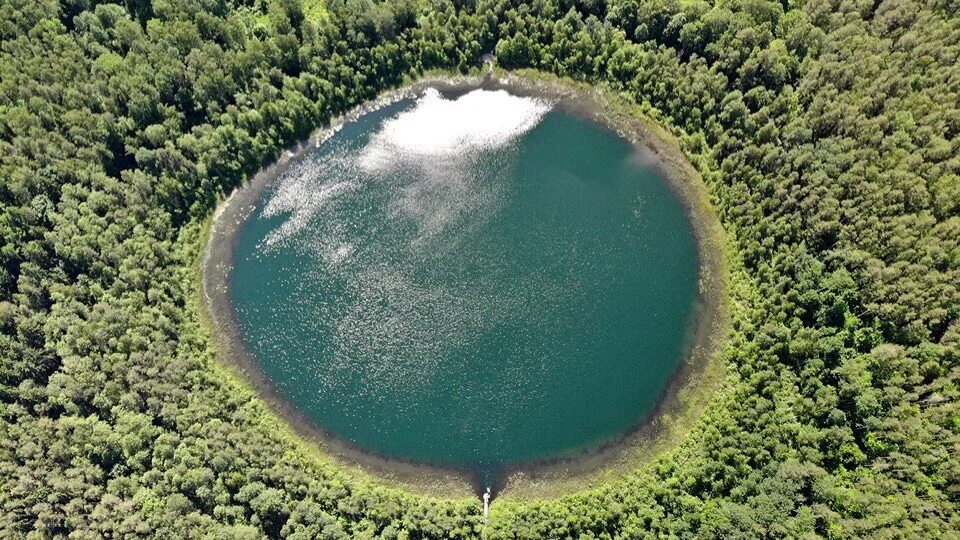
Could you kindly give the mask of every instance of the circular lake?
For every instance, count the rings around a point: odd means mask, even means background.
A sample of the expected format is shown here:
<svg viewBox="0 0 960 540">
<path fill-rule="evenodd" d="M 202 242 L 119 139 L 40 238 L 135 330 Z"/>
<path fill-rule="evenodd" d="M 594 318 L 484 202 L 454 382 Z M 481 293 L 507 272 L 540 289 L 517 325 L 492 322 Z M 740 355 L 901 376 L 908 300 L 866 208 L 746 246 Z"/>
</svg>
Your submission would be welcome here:
<svg viewBox="0 0 960 540">
<path fill-rule="evenodd" d="M 642 159 L 636 148 L 607 129 L 548 100 L 486 90 L 446 94 L 430 89 L 351 120 L 322 144 L 308 150 L 263 189 L 235 234 L 228 292 L 237 328 L 246 348 L 277 394 L 311 423 L 342 440 L 377 454 L 489 473 L 520 464 L 573 454 L 612 440 L 637 427 L 656 406 L 683 360 L 694 320 L 698 280 L 697 243 L 682 203 L 656 168 Z"/>
</svg>

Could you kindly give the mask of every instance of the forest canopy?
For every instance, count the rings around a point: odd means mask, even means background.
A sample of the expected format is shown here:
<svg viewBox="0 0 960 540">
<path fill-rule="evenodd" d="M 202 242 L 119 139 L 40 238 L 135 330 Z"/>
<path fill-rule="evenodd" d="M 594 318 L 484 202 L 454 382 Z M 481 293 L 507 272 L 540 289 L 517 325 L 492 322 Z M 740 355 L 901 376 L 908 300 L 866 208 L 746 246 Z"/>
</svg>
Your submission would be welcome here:
<svg viewBox="0 0 960 540">
<path fill-rule="evenodd" d="M 11 538 L 296 538 L 935 538 L 960 536 L 960 85 L 960 4 L 944 0 L 538 0 L 531 2 L 500 0 L 129 0 L 118 4 L 88 0 L 0 0 L 0 536 Z M 467 71 L 493 50 L 502 68 L 531 68 L 603 87 L 630 100 L 676 135 L 706 184 L 729 239 L 733 323 L 722 359 L 729 376 L 682 445 L 618 481 L 555 500 L 532 502 L 503 501 L 485 524 L 477 500 L 439 500 L 358 480 L 280 432 L 263 401 L 221 376 L 196 292 L 196 264 L 205 225 L 218 200 L 339 113 L 430 69 Z"/>
</svg>

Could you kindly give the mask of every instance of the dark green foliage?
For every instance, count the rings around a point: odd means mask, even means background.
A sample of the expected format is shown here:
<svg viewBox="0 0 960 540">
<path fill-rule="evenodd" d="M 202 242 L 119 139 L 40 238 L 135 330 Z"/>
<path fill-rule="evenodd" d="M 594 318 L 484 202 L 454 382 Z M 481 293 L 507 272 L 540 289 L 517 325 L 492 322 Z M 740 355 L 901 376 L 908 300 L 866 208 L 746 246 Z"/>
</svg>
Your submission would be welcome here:
<svg viewBox="0 0 960 540">
<path fill-rule="evenodd" d="M 491 537 L 917 538 L 958 537 L 960 491 L 960 289 L 960 20 L 950 2 L 895 0 L 876 2 L 734 0 L 727 2 L 657 0 L 428 2 L 340 0 L 328 4 L 326 18 L 306 17 L 299 1 L 154 0 L 113 4 L 88 1 L 2 0 L 0 9 L 0 536 L 218 538 L 476 537 L 482 530 L 475 501 L 440 502 L 363 484 L 314 459 L 272 428 L 263 404 L 218 378 L 195 298 L 195 261 L 202 223 L 220 197 L 330 117 L 428 68 L 475 66 L 481 54 L 495 49 L 503 66 L 539 69 L 600 84 L 629 96 L 677 134 L 691 160 L 701 171 L 735 248 L 734 326 L 726 359 L 732 375 L 685 447 L 622 481 L 558 501 L 500 505 L 485 533 Z"/>
</svg>

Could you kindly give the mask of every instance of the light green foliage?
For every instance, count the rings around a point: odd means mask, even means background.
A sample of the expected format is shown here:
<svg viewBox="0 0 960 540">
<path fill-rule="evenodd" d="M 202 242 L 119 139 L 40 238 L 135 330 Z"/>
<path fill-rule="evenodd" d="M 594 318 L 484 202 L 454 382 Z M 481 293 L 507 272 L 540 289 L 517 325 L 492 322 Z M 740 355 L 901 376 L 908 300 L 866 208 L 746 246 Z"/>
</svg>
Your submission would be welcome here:
<svg viewBox="0 0 960 540">
<path fill-rule="evenodd" d="M 362 483 L 317 460 L 274 429 L 264 406 L 217 377 L 194 297 L 200 225 L 220 197 L 332 116 L 425 69 L 474 67 L 482 53 L 496 50 L 504 67 L 529 67 L 608 86 L 640 103 L 682 140 L 706 180 L 718 212 L 737 249 L 737 293 L 725 400 L 705 415 L 685 446 L 621 481 L 555 501 L 497 504 L 486 537 L 547 538 L 957 537 L 960 494 L 960 291 L 960 95 L 960 29 L 956 2 L 906 0 L 870 2 L 734 0 L 723 2 L 660 0 L 387 2 L 335 0 L 316 18 L 317 4 L 286 0 L 244 3 L 165 0 L 111 4 L 80 1 L 6 0 L 0 14 L 0 537 L 318 538 L 464 538 L 481 536 L 476 501 L 441 502 Z"/>
<path fill-rule="evenodd" d="M 320 21 L 326 18 L 328 14 L 324 0 L 302 0 L 302 8 L 305 18 L 309 21 Z"/>
</svg>

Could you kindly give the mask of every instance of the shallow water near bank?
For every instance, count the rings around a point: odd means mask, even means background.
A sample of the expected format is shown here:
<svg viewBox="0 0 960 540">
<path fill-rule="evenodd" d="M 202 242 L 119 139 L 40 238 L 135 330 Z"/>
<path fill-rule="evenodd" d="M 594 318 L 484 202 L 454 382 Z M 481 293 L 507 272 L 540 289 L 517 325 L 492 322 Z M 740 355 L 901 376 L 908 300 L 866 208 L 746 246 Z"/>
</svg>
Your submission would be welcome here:
<svg viewBox="0 0 960 540">
<path fill-rule="evenodd" d="M 655 170 L 638 161 L 634 147 L 604 128 L 557 109 L 548 101 L 493 92 L 446 96 L 430 91 L 359 117 L 265 188 L 237 233 L 228 288 L 237 324 L 249 351 L 280 396 L 316 426 L 356 446 L 382 455 L 472 470 L 484 481 L 506 467 L 576 453 L 612 439 L 632 428 L 653 409 L 683 357 L 697 292 L 697 247 L 681 203 Z"/>
</svg>

